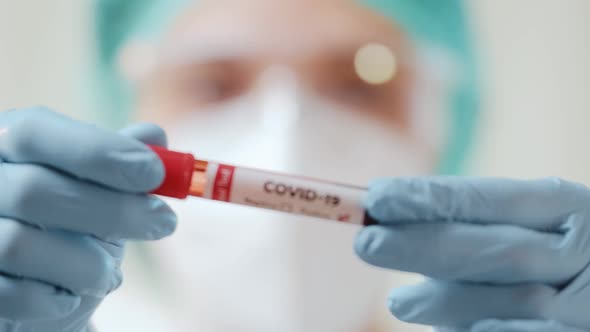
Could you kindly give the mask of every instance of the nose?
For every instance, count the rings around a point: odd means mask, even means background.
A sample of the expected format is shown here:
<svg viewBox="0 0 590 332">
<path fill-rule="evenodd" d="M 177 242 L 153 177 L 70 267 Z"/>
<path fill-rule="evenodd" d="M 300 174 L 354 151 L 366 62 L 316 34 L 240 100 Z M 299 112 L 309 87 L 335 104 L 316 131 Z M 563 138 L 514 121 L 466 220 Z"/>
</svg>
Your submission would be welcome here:
<svg viewBox="0 0 590 332">
<path fill-rule="evenodd" d="M 260 118 L 265 129 L 270 132 L 283 133 L 293 130 L 300 118 L 303 106 L 302 90 L 298 83 L 296 75 L 290 68 L 281 66 L 274 66 L 268 68 L 261 76 L 258 83 L 255 96 L 260 114 Z"/>
<path fill-rule="evenodd" d="M 292 171 L 294 154 L 293 145 L 300 133 L 299 126 L 303 105 L 302 90 L 299 85 L 295 72 L 291 68 L 280 66 L 272 66 L 263 71 L 259 77 L 250 97 L 251 105 L 248 110 L 248 115 L 240 113 L 247 118 L 242 118 L 248 125 L 249 130 L 242 135 L 236 147 L 241 146 L 234 155 L 241 161 L 245 161 L 247 165 L 254 165 L 276 171 Z"/>
</svg>

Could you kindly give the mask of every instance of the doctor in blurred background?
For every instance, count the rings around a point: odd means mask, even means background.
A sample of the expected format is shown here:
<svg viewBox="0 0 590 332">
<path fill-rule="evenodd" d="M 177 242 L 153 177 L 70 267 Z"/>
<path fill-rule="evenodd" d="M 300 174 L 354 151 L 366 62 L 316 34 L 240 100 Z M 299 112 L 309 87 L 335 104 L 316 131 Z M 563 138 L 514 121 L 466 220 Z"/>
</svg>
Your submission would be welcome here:
<svg viewBox="0 0 590 332">
<path fill-rule="evenodd" d="M 413 4 L 404 1 L 364 2 L 338 1 L 230 1 L 126 3 L 107 3 L 99 9 L 99 34 L 105 70 L 100 72 L 112 94 L 104 98 L 130 104 L 103 107 L 117 120 L 127 116 L 121 109 L 135 109 L 134 117 L 163 125 L 172 147 L 215 160 L 362 185 L 379 176 L 430 174 L 436 170 L 456 171 L 464 154 L 477 108 L 471 58 L 461 10 L 457 2 Z M 150 248 L 152 262 L 146 265 L 158 269 L 170 301 L 163 306 L 174 309 L 172 321 L 187 323 L 180 330 L 239 331 L 374 331 L 375 312 L 391 277 L 363 266 L 349 249 L 357 229 L 303 221 L 299 218 L 196 201 L 192 202 L 170 202 L 181 221 L 177 235 Z M 122 95 L 124 81 L 135 96 Z"/>
<path fill-rule="evenodd" d="M 477 107 L 472 62 L 461 8 L 458 2 L 412 4 L 405 1 L 329 1 L 198 1 L 104 2 L 98 8 L 98 29 L 102 66 L 99 72 L 108 93 L 102 100 L 120 102 L 102 107 L 110 120 L 126 122 L 130 116 L 162 125 L 173 148 L 196 153 L 199 157 L 361 185 L 378 176 L 430 174 L 436 170 L 457 171 L 468 144 Z M 350 249 L 356 228 L 302 221 L 301 218 L 196 201 L 170 203 L 181 220 L 175 237 L 149 247 L 144 255 L 146 268 L 151 269 L 168 301 L 160 301 L 162 315 L 169 314 L 180 330 L 231 331 L 375 331 L 375 309 L 379 307 L 391 277 L 360 264 Z M 399 275 L 396 282 L 408 281 L 408 276 Z"/>
</svg>

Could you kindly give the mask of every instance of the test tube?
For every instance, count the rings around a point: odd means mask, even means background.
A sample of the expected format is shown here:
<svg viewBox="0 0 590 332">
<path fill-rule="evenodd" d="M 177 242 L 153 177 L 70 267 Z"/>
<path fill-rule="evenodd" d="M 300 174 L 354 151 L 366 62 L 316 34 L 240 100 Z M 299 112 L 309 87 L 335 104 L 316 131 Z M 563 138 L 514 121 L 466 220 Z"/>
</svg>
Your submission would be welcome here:
<svg viewBox="0 0 590 332">
<path fill-rule="evenodd" d="M 163 183 L 153 193 L 159 195 L 182 199 L 192 196 L 218 201 L 325 219 L 345 223 L 362 225 L 366 226 L 375 223 L 366 214 L 362 204 L 363 199 L 367 192 L 366 188 L 303 177 L 290 175 L 196 159 L 192 154 L 178 152 L 155 146 L 149 146 L 158 154 L 164 165 L 166 173 Z"/>
</svg>

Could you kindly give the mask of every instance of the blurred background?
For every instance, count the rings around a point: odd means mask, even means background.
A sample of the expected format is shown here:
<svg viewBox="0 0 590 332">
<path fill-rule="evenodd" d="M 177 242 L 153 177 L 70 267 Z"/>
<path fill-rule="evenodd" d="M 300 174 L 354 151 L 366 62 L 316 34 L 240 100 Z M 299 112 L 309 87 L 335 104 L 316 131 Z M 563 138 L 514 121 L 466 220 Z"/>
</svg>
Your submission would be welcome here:
<svg viewBox="0 0 590 332">
<path fill-rule="evenodd" d="M 590 104 L 590 0 L 474 0 L 465 2 L 467 14 L 471 25 L 479 71 L 479 81 L 481 93 L 481 111 L 466 167 L 466 174 L 520 177 L 527 178 L 553 175 L 590 184 L 590 155 L 586 153 L 589 138 Z M 0 110 L 35 105 L 45 105 L 77 118 L 97 121 L 95 109 L 90 102 L 94 88 L 88 79 L 94 62 L 95 42 L 92 36 L 94 0 L 22 0 L 18 1 L 0 0 Z M 116 316 L 116 311 L 108 308 L 98 313 L 104 322 Z M 158 324 L 150 324 L 153 331 L 158 331 Z"/>
<path fill-rule="evenodd" d="M 586 19 L 590 13 L 590 3 L 585 0 L 554 1 L 550 0 L 481 0 L 466 2 L 472 22 L 481 65 L 483 92 L 483 113 L 469 169 L 472 174 L 530 177 L 553 175 L 589 182 L 590 159 L 585 153 L 590 104 L 590 22 Z M 34 104 L 43 104 L 78 117 L 89 116 L 87 101 L 87 72 L 93 48 L 88 32 L 93 1 L 57 0 L 49 2 L 30 0 L 13 1 L 0 0 L 0 108 L 4 109 Z"/>
</svg>

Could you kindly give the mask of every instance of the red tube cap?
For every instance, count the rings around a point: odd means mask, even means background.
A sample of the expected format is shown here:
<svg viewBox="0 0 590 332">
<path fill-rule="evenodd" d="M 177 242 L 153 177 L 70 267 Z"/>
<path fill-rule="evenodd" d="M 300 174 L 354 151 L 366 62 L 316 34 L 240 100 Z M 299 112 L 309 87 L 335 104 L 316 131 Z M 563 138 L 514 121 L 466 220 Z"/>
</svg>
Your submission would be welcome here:
<svg viewBox="0 0 590 332">
<path fill-rule="evenodd" d="M 189 195 L 191 184 L 195 159 L 191 154 L 175 152 L 161 147 L 149 145 L 149 146 L 160 158 L 164 164 L 165 172 L 165 177 L 163 183 L 155 190 L 151 193 L 158 195 L 182 199 L 186 198 Z"/>
</svg>

